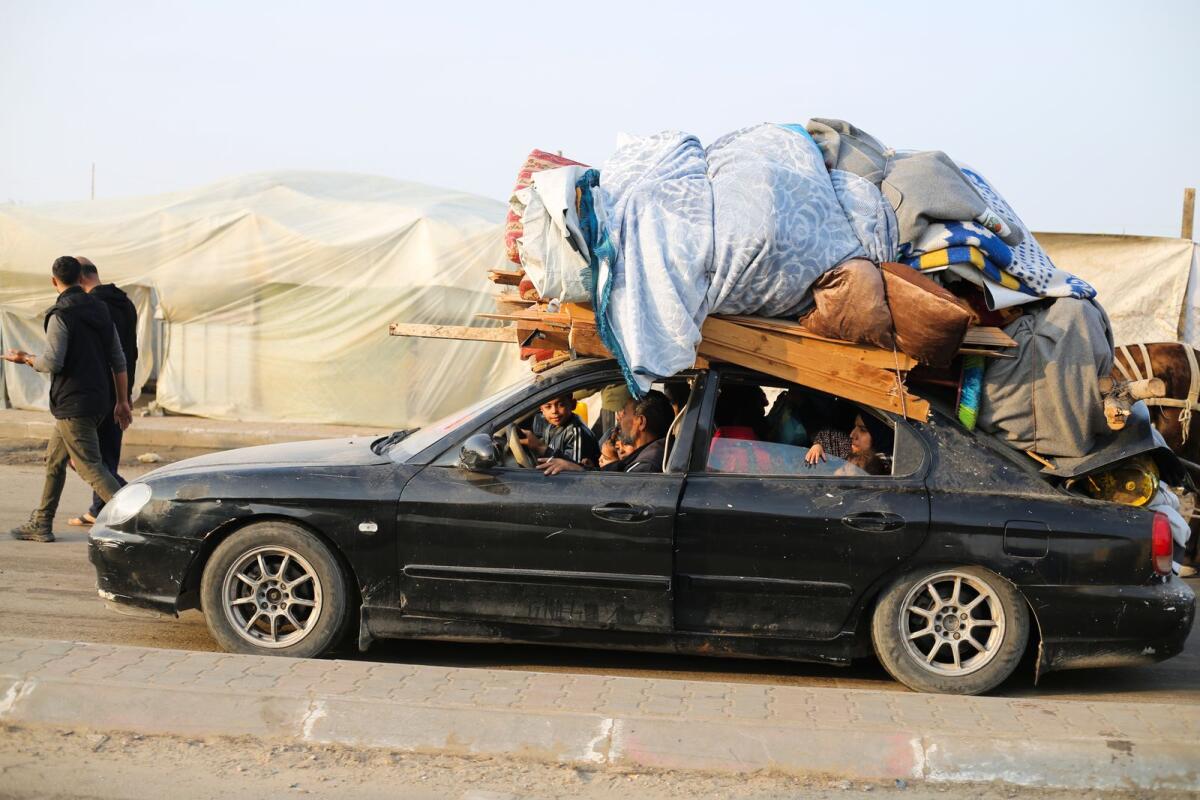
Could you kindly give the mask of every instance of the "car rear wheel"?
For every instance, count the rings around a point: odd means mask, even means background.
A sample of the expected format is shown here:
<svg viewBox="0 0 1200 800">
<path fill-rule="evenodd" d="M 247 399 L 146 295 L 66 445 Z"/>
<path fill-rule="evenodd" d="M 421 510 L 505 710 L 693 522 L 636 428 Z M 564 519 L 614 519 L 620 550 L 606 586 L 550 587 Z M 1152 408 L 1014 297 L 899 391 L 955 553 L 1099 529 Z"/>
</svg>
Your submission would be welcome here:
<svg viewBox="0 0 1200 800">
<path fill-rule="evenodd" d="M 872 620 L 872 637 L 877 657 L 894 678 L 916 691 L 972 695 L 990 691 L 1010 676 L 1019 663 L 1028 642 L 1031 620 L 1024 600 L 1008 580 L 980 567 L 957 567 L 911 572 L 897 580 L 882 593 Z"/>
<path fill-rule="evenodd" d="M 217 547 L 205 567 L 201 584 L 202 605 L 210 632 L 222 648 L 230 652 L 308 657 L 318 656 L 334 646 L 346 624 L 349 608 L 346 574 L 330 549 L 321 539 L 305 529 L 285 523 L 272 521 L 254 524 L 234 533 Z"/>
</svg>

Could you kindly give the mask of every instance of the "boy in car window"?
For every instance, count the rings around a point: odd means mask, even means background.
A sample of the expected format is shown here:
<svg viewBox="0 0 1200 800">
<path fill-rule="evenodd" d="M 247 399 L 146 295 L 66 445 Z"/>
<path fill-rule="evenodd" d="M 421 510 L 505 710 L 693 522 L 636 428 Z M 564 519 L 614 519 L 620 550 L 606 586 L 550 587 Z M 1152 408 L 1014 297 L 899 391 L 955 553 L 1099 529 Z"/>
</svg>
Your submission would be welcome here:
<svg viewBox="0 0 1200 800">
<path fill-rule="evenodd" d="M 663 393 L 651 390 L 641 401 L 629 400 L 620 422 L 620 439 L 624 445 L 633 449 L 627 455 L 603 466 L 604 471 L 635 473 L 662 472 L 662 464 L 665 453 L 665 438 L 674 418 L 671 403 Z M 562 458 L 551 458 L 539 459 L 538 467 L 545 475 L 554 475 L 564 471 L 578 471 L 584 468 L 578 463 Z"/>
<path fill-rule="evenodd" d="M 537 458 L 560 458 L 583 466 L 596 467 L 600 454 L 600 448 L 592 432 L 578 415 L 574 414 L 575 400 L 570 392 L 546 401 L 540 407 L 540 413 L 531 419 L 531 430 L 522 430 L 520 441 Z"/>
</svg>

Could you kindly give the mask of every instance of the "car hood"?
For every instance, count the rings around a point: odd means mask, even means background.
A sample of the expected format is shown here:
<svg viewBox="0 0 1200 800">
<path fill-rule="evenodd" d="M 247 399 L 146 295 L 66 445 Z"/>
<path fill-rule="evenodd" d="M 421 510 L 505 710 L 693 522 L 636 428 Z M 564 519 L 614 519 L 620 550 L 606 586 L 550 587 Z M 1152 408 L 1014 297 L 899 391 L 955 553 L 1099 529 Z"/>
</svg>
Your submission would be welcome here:
<svg viewBox="0 0 1200 800">
<path fill-rule="evenodd" d="M 388 457 L 374 453 L 370 445 L 379 437 L 361 437 L 284 443 L 235 449 L 186 459 L 158 469 L 146 476 L 150 477 L 186 471 L 222 468 L 277 466 L 364 466 L 392 463 Z"/>
</svg>

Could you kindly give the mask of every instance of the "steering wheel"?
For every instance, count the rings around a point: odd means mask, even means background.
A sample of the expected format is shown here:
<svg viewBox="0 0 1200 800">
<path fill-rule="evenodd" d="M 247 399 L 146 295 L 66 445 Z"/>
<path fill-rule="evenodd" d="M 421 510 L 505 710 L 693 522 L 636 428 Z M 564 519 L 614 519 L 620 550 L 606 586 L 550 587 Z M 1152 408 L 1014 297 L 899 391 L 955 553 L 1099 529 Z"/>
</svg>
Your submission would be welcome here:
<svg viewBox="0 0 1200 800">
<path fill-rule="evenodd" d="M 530 452 L 520 441 L 520 431 L 515 423 L 507 426 L 505 433 L 509 450 L 512 455 L 519 466 L 523 468 L 532 469 L 536 467 L 536 461 Z"/>
</svg>

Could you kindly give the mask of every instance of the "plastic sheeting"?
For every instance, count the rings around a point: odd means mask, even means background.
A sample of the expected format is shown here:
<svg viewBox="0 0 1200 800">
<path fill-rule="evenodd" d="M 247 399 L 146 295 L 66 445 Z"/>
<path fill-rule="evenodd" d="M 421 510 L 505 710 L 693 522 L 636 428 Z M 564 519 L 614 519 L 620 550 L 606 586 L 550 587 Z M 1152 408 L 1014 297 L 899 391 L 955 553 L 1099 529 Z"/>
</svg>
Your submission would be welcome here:
<svg viewBox="0 0 1200 800">
<path fill-rule="evenodd" d="M 400 427 L 424 424 L 513 381 L 527 369 L 509 344 L 389 337 L 387 323 L 476 324 L 475 313 L 495 310 L 486 271 L 503 262 L 504 203 L 453 191 L 370 176 L 290 172 L 246 176 L 188 192 L 143 198 L 34 206 L 0 205 L 0 346 L 41 351 L 41 312 L 54 301 L 48 270 L 54 258 L 64 254 L 86 255 L 97 264 L 102 279 L 129 290 L 140 310 L 138 387 L 152 369 L 151 318 L 156 315 L 163 321 L 157 400 L 168 411 L 227 419 L 268 420 Z M 23 366 L 5 364 L 1 396 L 19 408 L 46 408 L 46 380 Z"/>
<path fill-rule="evenodd" d="M 1057 266 L 1089 282 L 1097 291 L 1097 298 L 1109 316 L 1116 344 L 1182 341 L 1200 348 L 1200 247 L 1191 241 L 1170 238 L 1111 235 L 1037 233 L 1037 239 Z"/>
</svg>

